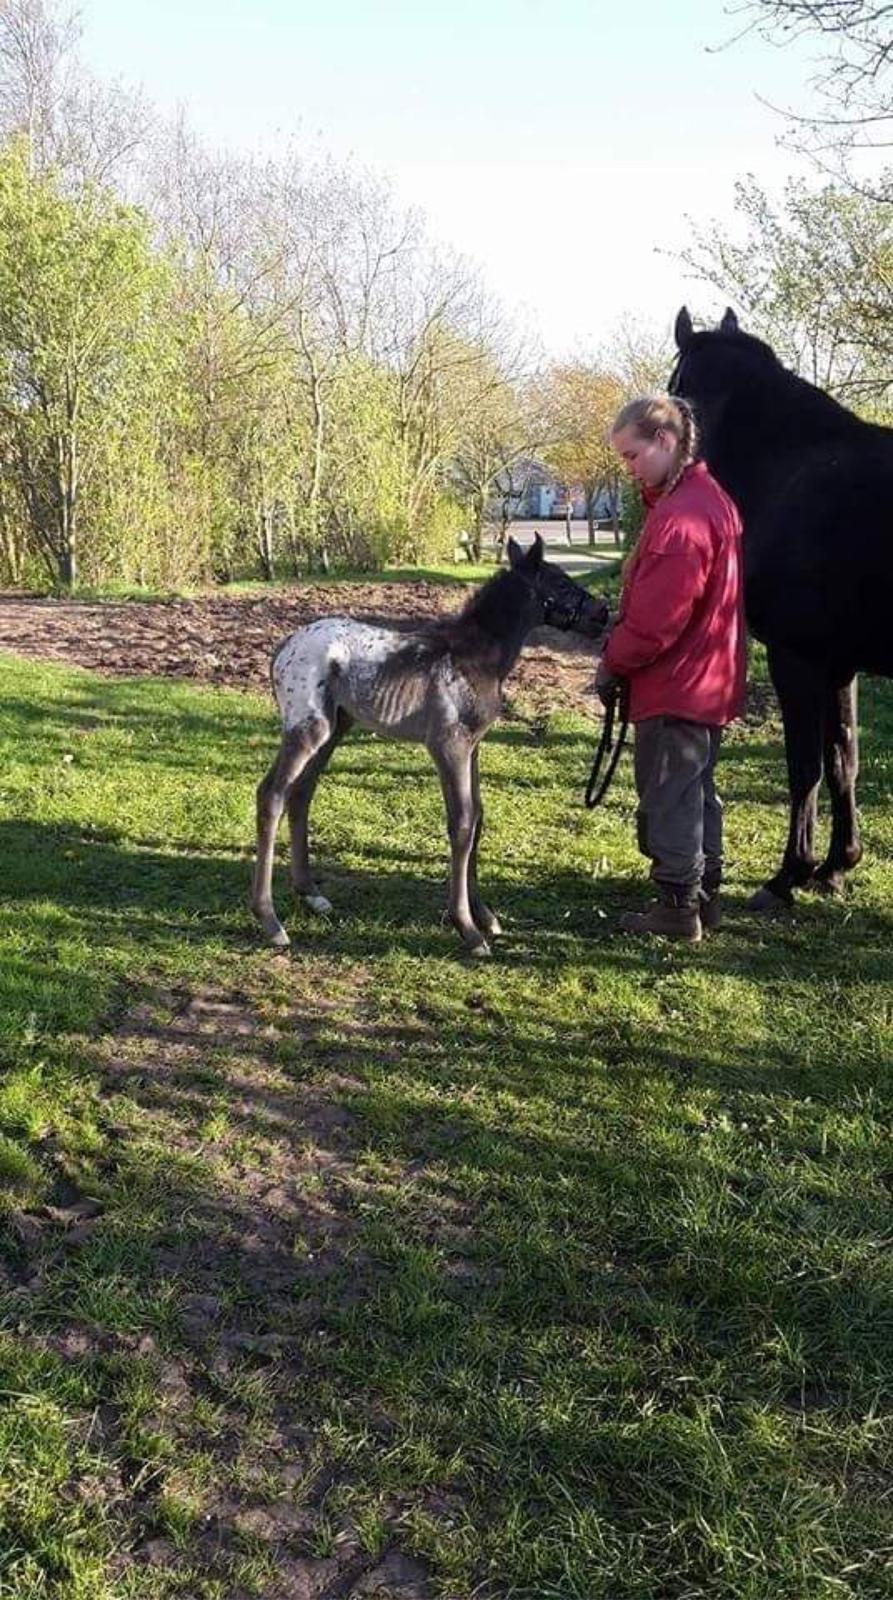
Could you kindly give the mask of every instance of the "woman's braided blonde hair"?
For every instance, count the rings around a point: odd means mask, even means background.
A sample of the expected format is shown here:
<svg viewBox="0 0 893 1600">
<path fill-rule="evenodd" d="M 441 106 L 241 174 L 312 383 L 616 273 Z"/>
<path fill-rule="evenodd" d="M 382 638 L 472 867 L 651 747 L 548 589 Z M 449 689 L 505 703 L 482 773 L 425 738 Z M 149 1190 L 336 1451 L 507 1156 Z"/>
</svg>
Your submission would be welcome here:
<svg viewBox="0 0 893 1600">
<path fill-rule="evenodd" d="M 639 397 L 626 404 L 618 414 L 611 430 L 612 436 L 630 426 L 644 439 L 651 441 L 661 429 L 671 434 L 677 439 L 679 446 L 676 463 L 663 487 L 663 494 L 669 493 L 676 486 L 685 470 L 696 457 L 699 443 L 697 424 L 691 407 L 685 399 L 665 393 L 657 393 Z"/>
</svg>

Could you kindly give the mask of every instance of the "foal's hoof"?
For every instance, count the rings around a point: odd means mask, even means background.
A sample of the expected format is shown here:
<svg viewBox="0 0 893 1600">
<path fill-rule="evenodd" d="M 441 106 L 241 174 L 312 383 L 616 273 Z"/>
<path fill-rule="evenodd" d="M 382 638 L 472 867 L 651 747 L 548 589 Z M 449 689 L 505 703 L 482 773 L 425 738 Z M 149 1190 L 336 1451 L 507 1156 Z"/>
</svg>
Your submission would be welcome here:
<svg viewBox="0 0 893 1600">
<path fill-rule="evenodd" d="M 275 914 L 254 912 L 261 925 L 262 931 L 271 947 L 280 950 L 288 948 L 290 944 L 289 936 Z"/>
<path fill-rule="evenodd" d="M 315 914 L 323 916 L 330 915 L 333 910 L 332 903 L 323 895 L 315 893 L 302 895 L 300 897 L 309 910 Z"/>
<path fill-rule="evenodd" d="M 472 959 L 486 959 L 490 957 L 492 953 L 491 948 L 487 941 L 482 939 L 480 942 L 466 946 L 466 952 Z"/>
<path fill-rule="evenodd" d="M 772 890 L 765 886 L 755 893 L 747 903 L 747 910 L 768 917 L 783 917 L 791 915 L 792 903 L 775 894 Z"/>
<path fill-rule="evenodd" d="M 486 916 L 476 919 L 481 930 L 488 938 L 496 938 L 502 936 L 504 931 L 501 923 L 499 919 L 494 913 L 490 912 Z"/>
</svg>

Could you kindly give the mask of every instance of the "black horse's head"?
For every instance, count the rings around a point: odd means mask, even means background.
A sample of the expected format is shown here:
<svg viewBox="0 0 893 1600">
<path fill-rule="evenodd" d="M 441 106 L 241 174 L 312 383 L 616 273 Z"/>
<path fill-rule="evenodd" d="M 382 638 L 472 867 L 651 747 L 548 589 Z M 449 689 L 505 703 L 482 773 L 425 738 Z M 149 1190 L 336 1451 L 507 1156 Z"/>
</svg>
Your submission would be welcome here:
<svg viewBox="0 0 893 1600">
<path fill-rule="evenodd" d="M 716 329 L 695 331 L 688 309 L 683 306 L 677 315 L 674 332 L 678 355 L 668 383 L 668 391 L 687 400 L 694 406 L 706 452 L 722 418 L 729 400 L 737 395 L 753 395 L 755 389 L 770 373 L 781 374 L 780 366 L 771 348 L 759 339 L 742 331 L 733 310 L 727 309 Z"/>
<path fill-rule="evenodd" d="M 542 623 L 564 631 L 575 631 L 595 639 L 606 629 L 611 614 L 605 598 L 592 596 L 583 586 L 572 579 L 557 565 L 545 560 L 545 544 L 537 532 L 533 542 L 526 551 L 511 537 L 508 542 L 507 551 L 511 570 L 520 575 L 530 584 L 534 598 L 542 614 Z"/>
</svg>

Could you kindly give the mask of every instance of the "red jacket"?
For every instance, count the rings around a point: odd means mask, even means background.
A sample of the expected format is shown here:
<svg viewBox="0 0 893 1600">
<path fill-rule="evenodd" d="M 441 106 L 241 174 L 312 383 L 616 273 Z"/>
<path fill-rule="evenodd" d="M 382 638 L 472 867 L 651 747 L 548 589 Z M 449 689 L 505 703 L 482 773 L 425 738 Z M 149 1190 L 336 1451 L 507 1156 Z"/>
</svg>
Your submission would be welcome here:
<svg viewBox="0 0 893 1600">
<path fill-rule="evenodd" d="M 653 502 L 626 572 L 618 620 L 610 635 L 603 658 L 612 672 L 629 681 L 630 717 L 633 723 L 662 714 L 713 725 L 725 725 L 743 712 L 746 662 L 741 524 L 738 510 L 701 461 L 687 467 L 675 488 Z"/>
</svg>

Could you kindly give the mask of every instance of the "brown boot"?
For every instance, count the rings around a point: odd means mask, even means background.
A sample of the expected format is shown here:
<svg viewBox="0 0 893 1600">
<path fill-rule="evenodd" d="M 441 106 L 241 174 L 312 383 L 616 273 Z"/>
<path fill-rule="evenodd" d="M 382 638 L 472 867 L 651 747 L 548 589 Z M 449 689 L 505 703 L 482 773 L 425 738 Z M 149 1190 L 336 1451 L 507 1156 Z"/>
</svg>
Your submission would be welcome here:
<svg viewBox="0 0 893 1600">
<path fill-rule="evenodd" d="M 699 942 L 702 937 L 702 926 L 699 912 L 697 891 L 684 886 L 679 887 L 660 884 L 658 901 L 646 912 L 629 912 L 622 914 L 619 925 L 622 932 L 638 935 L 660 936 L 691 942 Z"/>
<path fill-rule="evenodd" d="M 714 931 L 720 927 L 723 915 L 719 893 L 721 880 L 715 872 L 704 875 L 699 892 L 699 911 L 702 928 L 706 931 Z"/>
</svg>

